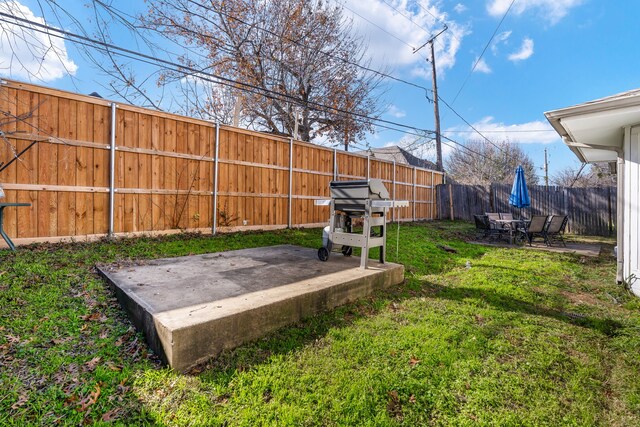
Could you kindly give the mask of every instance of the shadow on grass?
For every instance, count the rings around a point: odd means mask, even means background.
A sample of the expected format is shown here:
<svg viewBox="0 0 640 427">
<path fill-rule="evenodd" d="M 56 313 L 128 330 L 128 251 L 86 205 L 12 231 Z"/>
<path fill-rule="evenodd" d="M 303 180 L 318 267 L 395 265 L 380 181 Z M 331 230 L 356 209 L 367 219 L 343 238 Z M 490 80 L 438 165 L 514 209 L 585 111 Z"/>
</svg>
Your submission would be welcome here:
<svg viewBox="0 0 640 427">
<path fill-rule="evenodd" d="M 542 316 L 565 322 L 574 325 L 595 330 L 607 336 L 611 337 L 617 335 L 619 329 L 624 326 L 619 322 L 608 318 L 600 318 L 588 316 L 582 314 L 562 311 L 535 304 L 497 292 L 490 289 L 482 289 L 463 287 L 450 287 L 429 283 L 428 285 L 431 289 L 433 293 L 432 297 L 454 301 L 462 302 L 466 299 L 478 299 L 499 310 L 510 312 L 517 312 L 529 315 L 538 316 Z"/>
</svg>

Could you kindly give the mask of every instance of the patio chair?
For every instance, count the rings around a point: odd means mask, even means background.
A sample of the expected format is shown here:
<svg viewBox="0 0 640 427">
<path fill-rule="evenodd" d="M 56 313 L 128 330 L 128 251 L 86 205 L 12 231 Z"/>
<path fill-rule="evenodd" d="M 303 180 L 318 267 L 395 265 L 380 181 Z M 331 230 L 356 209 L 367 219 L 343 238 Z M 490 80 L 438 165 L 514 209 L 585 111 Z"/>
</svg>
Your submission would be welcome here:
<svg viewBox="0 0 640 427">
<path fill-rule="evenodd" d="M 500 214 L 498 213 L 485 213 L 485 215 L 492 229 L 501 229 L 502 225 L 496 222 L 496 221 L 500 219 Z"/>
<path fill-rule="evenodd" d="M 551 246 L 551 241 L 556 240 L 561 241 L 566 248 L 566 244 L 563 235 L 564 235 L 566 226 L 568 222 L 568 215 L 553 215 L 550 219 L 546 228 L 545 235 L 545 241 L 548 246 Z"/>
<path fill-rule="evenodd" d="M 547 240 L 546 233 L 547 222 L 548 216 L 544 215 L 533 215 L 528 223 L 525 228 L 525 232 L 530 246 L 532 246 L 532 243 L 535 237 L 542 237 L 546 244 Z"/>
<path fill-rule="evenodd" d="M 485 213 L 485 216 L 487 216 L 489 220 L 489 221 L 493 221 L 501 219 L 500 218 L 500 214 L 498 213 Z"/>
<path fill-rule="evenodd" d="M 474 218 L 476 230 L 476 237 L 481 238 L 489 237 L 492 233 L 492 228 L 488 218 L 486 215 L 474 215 Z"/>
<path fill-rule="evenodd" d="M 512 213 L 499 213 L 500 219 L 500 220 L 507 221 L 512 221 L 514 220 L 513 215 Z M 509 229 L 515 226 L 517 229 L 517 225 L 512 223 L 503 223 L 505 222 L 501 223 L 502 228 Z"/>
</svg>

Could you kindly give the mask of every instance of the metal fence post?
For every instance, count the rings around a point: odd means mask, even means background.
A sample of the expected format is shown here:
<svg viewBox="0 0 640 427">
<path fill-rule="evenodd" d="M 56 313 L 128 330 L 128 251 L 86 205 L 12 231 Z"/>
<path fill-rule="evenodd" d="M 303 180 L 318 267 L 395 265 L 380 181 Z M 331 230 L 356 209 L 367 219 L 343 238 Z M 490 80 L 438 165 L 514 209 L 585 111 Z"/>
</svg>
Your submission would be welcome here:
<svg viewBox="0 0 640 427">
<path fill-rule="evenodd" d="M 335 147 L 333 150 L 333 173 L 334 175 L 333 178 L 335 182 L 338 178 L 338 173 L 337 154 L 337 150 Z"/>
<path fill-rule="evenodd" d="M 371 156 L 367 155 L 367 180 L 371 179 L 370 178 L 370 157 Z"/>
<path fill-rule="evenodd" d="M 413 177 L 413 220 L 415 223 L 416 219 L 416 188 L 417 174 L 417 170 L 415 166 L 414 165 L 413 172 L 414 172 Z"/>
<path fill-rule="evenodd" d="M 431 196 L 429 214 L 429 218 L 426 219 L 435 219 L 434 217 L 436 216 L 434 211 L 437 209 L 438 208 L 436 198 L 436 186 L 434 182 L 434 175 L 435 177 L 433 170 L 431 172 Z M 434 205 L 435 207 L 436 209 L 434 209 Z"/>
<path fill-rule="evenodd" d="M 289 138 L 289 150 L 290 148 L 289 157 L 289 181 L 288 186 L 289 184 L 288 195 L 288 228 L 292 228 L 292 195 L 293 173 L 293 138 Z"/>
<path fill-rule="evenodd" d="M 109 213 L 108 236 L 112 237 L 114 234 L 115 198 L 115 162 L 116 140 L 116 117 L 117 103 L 111 103 L 111 124 L 109 162 L 110 166 L 109 173 Z"/>
<path fill-rule="evenodd" d="M 396 163 L 394 159 L 393 164 L 393 172 L 392 187 L 393 199 L 395 202 L 396 198 Z M 396 208 L 394 206 L 392 209 L 392 221 L 396 220 L 395 216 L 396 212 Z"/>
<path fill-rule="evenodd" d="M 216 235 L 217 229 L 217 205 L 218 187 L 219 165 L 219 125 L 217 122 L 215 125 L 215 146 L 214 169 L 213 196 L 212 228 L 212 234 Z"/>
</svg>

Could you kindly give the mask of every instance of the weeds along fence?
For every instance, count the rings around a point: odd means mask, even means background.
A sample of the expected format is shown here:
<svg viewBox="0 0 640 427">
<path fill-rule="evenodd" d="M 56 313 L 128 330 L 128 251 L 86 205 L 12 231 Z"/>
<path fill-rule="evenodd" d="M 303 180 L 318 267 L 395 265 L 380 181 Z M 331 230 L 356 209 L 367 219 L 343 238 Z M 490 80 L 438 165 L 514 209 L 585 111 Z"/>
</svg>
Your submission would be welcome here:
<svg viewBox="0 0 640 427">
<path fill-rule="evenodd" d="M 31 208 L 5 208 L 4 229 L 19 243 L 75 236 L 102 236 L 110 234 L 163 232 L 169 230 L 196 230 L 213 232 L 231 229 L 264 229 L 321 225 L 328 220 L 328 206 L 314 206 L 314 200 L 329 197 L 328 185 L 331 180 L 382 179 L 395 200 L 410 200 L 410 207 L 394 209 L 390 218 L 400 221 L 434 219 L 437 213 L 435 186 L 443 182 L 441 173 L 340 151 L 289 139 L 126 105 L 115 104 L 99 98 L 75 94 L 3 79 L 0 85 L 0 107 L 4 115 L 0 123 L 3 140 L 0 144 L 0 160 L 6 167 L 0 177 L 6 196 L 1 202 L 31 202 Z M 16 162 L 15 155 L 26 149 Z"/>
<path fill-rule="evenodd" d="M 593 188 L 573 188 L 554 186 L 528 186 L 532 206 L 522 209 L 522 214 L 526 216 L 560 214 L 569 216 L 568 231 L 572 233 L 579 234 L 610 236 L 615 235 L 616 207 L 617 196 L 615 187 Z M 509 205 L 508 201 L 512 186 L 508 184 L 492 184 L 488 186 L 475 186 L 467 185 L 447 184 L 437 186 L 438 219 L 457 219 L 473 221 L 473 215 L 488 212 L 511 212 L 517 217 L 521 214 L 520 210 Z"/>
</svg>

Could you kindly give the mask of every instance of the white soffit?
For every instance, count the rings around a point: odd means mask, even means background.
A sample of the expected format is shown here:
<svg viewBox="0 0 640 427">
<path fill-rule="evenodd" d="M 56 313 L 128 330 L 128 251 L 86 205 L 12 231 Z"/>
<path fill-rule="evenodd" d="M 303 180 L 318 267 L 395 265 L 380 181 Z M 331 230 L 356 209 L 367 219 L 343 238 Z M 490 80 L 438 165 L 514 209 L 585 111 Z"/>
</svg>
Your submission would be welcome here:
<svg viewBox="0 0 640 427">
<path fill-rule="evenodd" d="M 619 95 L 579 105 L 545 113 L 546 117 L 558 133 L 563 137 L 564 141 L 569 147 L 582 161 L 591 162 L 616 161 L 617 153 L 622 147 L 625 127 L 640 123 L 640 94 L 637 90 L 631 92 L 626 96 Z M 606 147 L 612 147 L 610 152 Z"/>
<path fill-rule="evenodd" d="M 570 136 L 572 141 L 588 145 L 591 144 L 618 147 L 622 146 L 624 131 L 624 127 L 640 123 L 640 105 L 633 107 L 629 107 L 622 110 L 610 110 L 582 115 L 561 118 L 560 122 Z"/>
<path fill-rule="evenodd" d="M 585 161 L 589 163 L 600 162 L 615 162 L 617 159 L 617 155 L 616 151 L 595 149 L 587 148 L 577 148 L 580 150 Z"/>
</svg>

